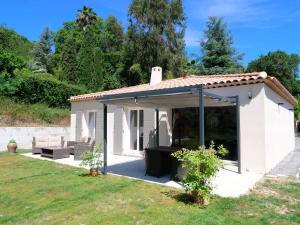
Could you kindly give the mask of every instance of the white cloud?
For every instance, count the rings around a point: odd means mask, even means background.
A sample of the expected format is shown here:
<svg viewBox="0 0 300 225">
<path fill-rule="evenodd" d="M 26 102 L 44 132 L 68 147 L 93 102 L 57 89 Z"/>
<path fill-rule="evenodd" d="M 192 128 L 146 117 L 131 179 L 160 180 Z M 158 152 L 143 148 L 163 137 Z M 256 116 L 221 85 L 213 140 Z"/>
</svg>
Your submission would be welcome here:
<svg viewBox="0 0 300 225">
<path fill-rule="evenodd" d="M 254 23 L 257 25 L 259 24 L 263 25 L 276 15 L 275 10 L 276 12 L 276 4 L 274 1 L 270 2 L 267 0 L 203 0 L 201 1 L 186 1 L 186 7 L 188 12 L 187 14 L 188 18 L 202 20 L 207 20 L 207 16 L 213 16 L 224 17 L 227 22 L 237 24 L 250 25 Z"/>
</svg>

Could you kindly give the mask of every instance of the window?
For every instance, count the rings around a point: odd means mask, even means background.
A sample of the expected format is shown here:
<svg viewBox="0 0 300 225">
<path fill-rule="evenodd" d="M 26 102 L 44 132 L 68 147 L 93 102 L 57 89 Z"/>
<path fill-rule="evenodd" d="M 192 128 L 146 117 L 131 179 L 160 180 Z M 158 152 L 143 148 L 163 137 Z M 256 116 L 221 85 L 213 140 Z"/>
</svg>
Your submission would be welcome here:
<svg viewBox="0 0 300 225">
<path fill-rule="evenodd" d="M 90 138 L 95 139 L 96 135 L 96 112 L 89 112 L 88 120 L 88 124 L 89 136 Z"/>
<path fill-rule="evenodd" d="M 143 129 L 144 115 L 144 111 L 142 110 L 131 110 L 130 113 L 130 146 L 131 150 L 143 151 Z"/>
</svg>

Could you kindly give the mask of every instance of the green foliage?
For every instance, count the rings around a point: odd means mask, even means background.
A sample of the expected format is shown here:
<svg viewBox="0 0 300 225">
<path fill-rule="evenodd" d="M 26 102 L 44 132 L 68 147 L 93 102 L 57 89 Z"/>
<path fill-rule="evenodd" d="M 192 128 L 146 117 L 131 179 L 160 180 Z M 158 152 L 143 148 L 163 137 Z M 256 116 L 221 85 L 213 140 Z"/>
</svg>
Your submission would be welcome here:
<svg viewBox="0 0 300 225">
<path fill-rule="evenodd" d="M 0 95 L 0 115 L 8 118 L 7 119 L 3 119 L 0 123 L 1 126 L 19 126 L 22 124 L 52 124 L 64 126 L 69 126 L 70 118 L 70 111 L 67 109 L 54 108 L 50 108 L 45 104 L 27 104 L 13 101 L 12 98 L 5 97 Z"/>
<path fill-rule="evenodd" d="M 23 102 L 32 104 L 37 103 L 42 103 L 46 104 L 50 107 L 57 107 L 66 108 L 70 106 L 68 99 L 72 96 L 82 94 L 86 92 L 86 89 L 59 81 L 49 74 L 40 74 L 31 74 L 19 75 L 15 78 L 11 84 L 15 90 L 14 93 L 1 93 L 1 94 L 12 97 L 17 100 Z"/>
<path fill-rule="evenodd" d="M 0 48 L 0 73 L 5 71 L 11 74 L 13 74 L 16 69 L 21 69 L 21 68 L 25 67 L 25 62 L 19 57 L 14 54 L 10 53 L 5 51 Z"/>
<path fill-rule="evenodd" d="M 8 143 L 9 144 L 16 144 L 16 143 L 15 139 L 10 139 Z"/>
<path fill-rule="evenodd" d="M 98 170 L 102 167 L 103 163 L 103 151 L 100 145 L 95 145 L 93 151 L 84 152 L 83 157 L 83 159 L 81 163 L 80 162 L 80 166 L 87 166 L 91 169 L 95 169 Z"/>
<path fill-rule="evenodd" d="M 224 23 L 222 18 L 214 17 L 210 17 L 206 25 L 207 26 L 204 32 L 204 38 L 201 42 L 202 57 L 202 61 L 200 69 L 200 74 L 217 74 L 234 73 L 238 73 L 243 72 L 243 68 L 239 61 L 242 59 L 242 55 L 237 54 L 237 52 L 232 45 L 233 45 L 233 38 L 230 33 L 227 27 L 226 23 Z"/>
<path fill-rule="evenodd" d="M 89 88 L 90 90 L 97 91 L 102 89 L 103 81 L 103 76 L 101 68 L 99 65 L 101 61 L 101 54 L 99 49 L 95 45 L 96 41 L 97 41 L 95 32 L 94 31 L 94 27 L 90 26 L 84 31 L 83 41 L 78 54 L 78 63 L 76 71 L 77 73 L 77 82 Z"/>
<path fill-rule="evenodd" d="M 20 80 L 19 79 L 15 79 L 15 76 L 16 75 L 5 72 L 1 72 L 3 73 L 0 73 L 0 95 L 11 96 L 13 96 L 16 91 L 18 86 L 20 82 Z"/>
<path fill-rule="evenodd" d="M 76 47 L 76 41 L 73 34 L 70 34 L 66 39 L 66 41 L 63 52 L 62 51 L 61 67 L 60 80 L 66 81 L 72 83 L 72 84 L 76 84 L 76 76 L 77 70 L 76 72 L 77 62 L 77 58 L 76 60 L 77 51 L 75 47 L 74 49 L 74 44 Z"/>
<path fill-rule="evenodd" d="M 295 107 L 295 111 L 294 114 L 295 112 L 295 117 L 296 119 L 300 119 L 300 96 L 297 96 L 297 105 Z"/>
<path fill-rule="evenodd" d="M 1 49 L 6 52 L 21 58 L 22 60 L 27 62 L 30 59 L 31 55 L 30 53 L 33 46 L 33 45 L 28 39 L 17 33 L 13 30 L 0 25 L 0 49 Z"/>
<path fill-rule="evenodd" d="M 274 52 L 270 52 L 266 55 L 263 55 L 249 63 L 247 70 L 249 72 L 254 72 L 265 71 L 269 75 L 276 77 L 280 81 L 295 95 L 300 95 L 300 85 L 298 79 L 297 81 L 299 71 L 300 57 L 296 54 L 290 54 L 290 55 L 283 51 L 276 51 Z"/>
<path fill-rule="evenodd" d="M 92 26 L 96 24 L 97 22 L 97 16 L 93 9 L 85 6 L 82 6 L 84 7 L 80 10 L 78 10 L 76 22 L 79 27 L 84 30 L 89 26 L 92 25 Z"/>
<path fill-rule="evenodd" d="M 216 174 L 222 165 L 222 162 L 218 156 L 218 155 L 223 156 L 229 153 L 223 146 L 219 146 L 216 150 L 214 144 L 213 144 L 206 150 L 204 146 L 194 150 L 184 149 L 171 154 L 180 161 L 181 161 L 183 166 L 186 170 L 186 174 L 183 179 L 183 184 L 186 191 L 194 195 L 195 193 L 202 199 L 204 204 L 208 204 L 210 199 L 212 188 L 211 180 Z"/>
<path fill-rule="evenodd" d="M 126 71 L 124 74 L 123 79 L 126 85 L 140 84 L 138 82 L 149 82 L 149 75 L 152 67 L 158 65 L 162 67 L 164 72 L 171 71 L 176 76 L 180 75 L 178 69 L 184 60 L 184 52 L 183 54 L 184 44 L 185 16 L 184 17 L 182 2 L 181 0 L 156 0 L 152 1 L 144 0 L 133 0 L 129 8 L 129 25 L 126 40 L 125 49 L 126 59 L 125 63 L 126 67 Z M 126 76 L 134 64 L 141 66 L 141 78 L 133 81 L 128 77 Z"/>
<path fill-rule="evenodd" d="M 112 52 L 120 51 L 123 49 L 124 35 L 123 27 L 121 25 L 118 21 L 116 17 L 112 16 L 110 16 L 105 20 L 104 25 L 104 27 L 100 35 L 101 35 L 100 42 L 100 46 L 101 50 L 107 53 Z"/>
<path fill-rule="evenodd" d="M 46 72 L 51 73 L 53 72 L 54 64 L 51 47 L 52 47 L 53 42 L 52 35 L 50 30 L 47 26 L 42 33 L 40 39 L 35 45 L 32 51 L 32 54 L 33 58 L 30 66 L 32 70 L 40 72 Z"/>
</svg>

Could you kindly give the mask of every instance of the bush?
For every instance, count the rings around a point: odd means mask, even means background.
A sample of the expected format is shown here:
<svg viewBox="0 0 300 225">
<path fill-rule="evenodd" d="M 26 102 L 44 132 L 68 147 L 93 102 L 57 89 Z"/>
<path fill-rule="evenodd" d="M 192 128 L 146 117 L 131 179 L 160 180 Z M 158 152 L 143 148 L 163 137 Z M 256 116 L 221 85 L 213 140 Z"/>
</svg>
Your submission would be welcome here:
<svg viewBox="0 0 300 225">
<path fill-rule="evenodd" d="M 182 166 L 186 169 L 186 174 L 183 179 L 183 184 L 185 189 L 188 193 L 192 194 L 196 202 L 204 205 L 208 204 L 210 199 L 212 188 L 211 180 L 216 174 L 222 165 L 222 162 L 219 156 L 224 156 L 229 152 L 221 145 L 216 150 L 213 142 L 209 148 L 210 149 L 205 149 L 205 147 L 200 147 L 195 150 L 183 149 L 172 154 L 177 159 L 182 162 Z"/>
<path fill-rule="evenodd" d="M 50 107 L 54 107 L 67 108 L 71 105 L 68 100 L 71 96 L 82 94 L 88 91 L 84 88 L 66 83 L 58 80 L 49 74 L 29 74 L 25 75 L 18 75 L 11 83 L 11 90 L 15 91 L 8 94 L 4 93 L 1 94 L 8 96 L 13 97 L 15 100 L 30 104 L 41 103 L 47 104 Z"/>
<path fill-rule="evenodd" d="M 68 109 L 54 108 L 50 108 L 44 104 L 28 104 L 16 102 L 11 99 L 12 98 L 1 96 L 0 94 L 0 115 L 6 119 L 0 120 L 0 126 L 19 126 L 25 124 L 39 124 L 44 126 L 46 122 L 46 124 L 53 124 L 63 126 L 68 126 L 70 122 L 70 112 Z"/>
</svg>

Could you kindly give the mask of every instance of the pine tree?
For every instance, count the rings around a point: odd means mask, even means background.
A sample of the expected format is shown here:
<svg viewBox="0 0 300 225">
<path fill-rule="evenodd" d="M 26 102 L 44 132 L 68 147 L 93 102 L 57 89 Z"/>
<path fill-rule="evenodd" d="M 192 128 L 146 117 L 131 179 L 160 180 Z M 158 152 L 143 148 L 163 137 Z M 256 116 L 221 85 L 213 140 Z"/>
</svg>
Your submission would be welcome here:
<svg viewBox="0 0 300 225">
<path fill-rule="evenodd" d="M 97 18 L 98 20 L 96 13 L 92 10 L 94 9 L 84 6 L 83 7 L 81 10 L 78 10 L 76 22 L 78 25 L 78 26 L 84 30 L 89 26 L 95 25 L 97 22 Z"/>
<path fill-rule="evenodd" d="M 233 38 L 230 33 L 227 27 L 226 23 L 224 23 L 222 18 L 214 17 L 209 17 L 206 30 L 204 32 L 204 38 L 201 42 L 202 57 L 201 74 L 217 74 L 234 73 L 238 73 L 243 71 L 243 66 L 238 62 L 242 59 L 242 55 L 237 54 L 236 50 L 233 46 Z"/>
<path fill-rule="evenodd" d="M 61 67 L 60 80 L 68 81 L 69 82 L 73 84 L 76 84 L 76 77 L 77 61 L 76 57 L 77 53 L 76 47 L 73 46 L 77 45 L 75 43 L 76 41 L 72 33 L 67 39 L 63 48 L 62 55 L 61 63 Z"/>
<path fill-rule="evenodd" d="M 178 69 L 184 60 L 184 53 L 183 55 L 184 43 L 185 17 L 183 11 L 182 0 L 154 0 L 150 1 L 146 0 L 133 0 L 129 8 L 129 24 L 126 45 L 126 62 L 125 62 L 127 69 L 125 75 L 129 73 L 134 68 L 130 68 L 134 65 L 135 68 L 141 67 L 141 73 L 137 73 L 141 77 L 137 77 L 133 83 L 128 77 L 124 77 L 125 83 L 128 85 L 132 85 L 141 82 L 145 82 L 149 81 L 149 75 L 152 66 L 161 66 L 164 72 L 171 71 L 175 76 L 179 74 Z"/>
<path fill-rule="evenodd" d="M 78 59 L 77 57 L 78 62 L 76 70 L 77 71 L 76 75 L 77 83 L 82 84 L 88 87 L 89 89 L 94 91 L 103 89 L 102 88 L 103 83 L 102 72 L 100 69 L 101 60 L 100 51 L 95 44 L 97 44 L 94 30 L 94 26 L 90 26 L 85 30 L 82 44 L 78 53 Z"/>
<path fill-rule="evenodd" d="M 32 70 L 39 71 L 41 71 L 51 73 L 53 72 L 54 64 L 52 57 L 52 49 L 51 51 L 52 43 L 52 37 L 50 29 L 47 26 L 42 33 L 40 39 L 35 45 L 32 51 L 32 54 L 33 58 L 30 66 Z"/>
</svg>

